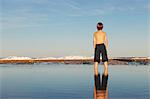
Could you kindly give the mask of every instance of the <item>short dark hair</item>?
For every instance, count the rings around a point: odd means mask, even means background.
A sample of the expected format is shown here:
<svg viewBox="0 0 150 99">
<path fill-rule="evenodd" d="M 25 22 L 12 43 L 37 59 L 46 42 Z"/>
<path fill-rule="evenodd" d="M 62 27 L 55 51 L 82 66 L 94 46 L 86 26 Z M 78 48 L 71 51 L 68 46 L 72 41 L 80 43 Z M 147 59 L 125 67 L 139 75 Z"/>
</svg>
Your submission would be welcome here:
<svg viewBox="0 0 150 99">
<path fill-rule="evenodd" d="M 102 30 L 103 28 L 103 24 L 104 23 L 101 22 L 97 23 L 97 28 L 98 30 Z"/>
</svg>

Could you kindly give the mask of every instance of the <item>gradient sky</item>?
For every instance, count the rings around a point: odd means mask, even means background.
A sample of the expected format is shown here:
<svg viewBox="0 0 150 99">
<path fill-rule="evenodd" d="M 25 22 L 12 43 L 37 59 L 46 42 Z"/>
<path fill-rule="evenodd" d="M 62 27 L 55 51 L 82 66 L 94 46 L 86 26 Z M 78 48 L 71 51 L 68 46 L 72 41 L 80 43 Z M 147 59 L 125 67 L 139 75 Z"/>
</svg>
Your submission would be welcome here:
<svg viewBox="0 0 150 99">
<path fill-rule="evenodd" d="M 108 53 L 110 57 L 129 56 L 148 56 L 148 49 L 150 49 L 148 45 L 149 39 L 149 31 L 148 26 L 150 22 L 149 17 L 149 0 L 87 0 L 26 0 L 1 0 L 0 16 L 1 28 L 0 34 L 1 37 L 0 56 L 3 57 L 15 55 L 16 56 L 42 57 L 52 56 L 56 57 L 63 56 L 77 55 L 86 56 L 93 56 L 93 34 L 96 30 L 96 26 L 97 22 L 101 21 L 104 25 L 104 30 L 107 34 L 109 41 L 109 49 Z"/>
</svg>

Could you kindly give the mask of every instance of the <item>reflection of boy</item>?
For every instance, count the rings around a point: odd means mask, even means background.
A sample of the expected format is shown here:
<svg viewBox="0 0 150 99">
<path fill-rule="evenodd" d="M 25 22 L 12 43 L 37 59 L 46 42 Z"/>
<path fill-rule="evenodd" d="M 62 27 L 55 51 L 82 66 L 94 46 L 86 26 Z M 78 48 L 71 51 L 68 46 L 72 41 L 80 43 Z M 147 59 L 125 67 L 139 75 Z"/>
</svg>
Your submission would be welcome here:
<svg viewBox="0 0 150 99">
<path fill-rule="evenodd" d="M 108 88 L 107 88 L 108 74 L 106 77 L 103 73 L 102 78 L 102 83 L 100 80 L 100 74 L 96 75 L 93 77 L 95 78 L 94 83 L 95 81 L 94 90 L 94 99 L 108 99 Z"/>
<path fill-rule="evenodd" d="M 96 90 L 106 90 L 108 78 L 108 75 L 104 75 L 103 73 L 102 78 L 102 83 L 101 81 L 99 72 L 98 75 L 94 75 L 94 79 Z"/>
</svg>

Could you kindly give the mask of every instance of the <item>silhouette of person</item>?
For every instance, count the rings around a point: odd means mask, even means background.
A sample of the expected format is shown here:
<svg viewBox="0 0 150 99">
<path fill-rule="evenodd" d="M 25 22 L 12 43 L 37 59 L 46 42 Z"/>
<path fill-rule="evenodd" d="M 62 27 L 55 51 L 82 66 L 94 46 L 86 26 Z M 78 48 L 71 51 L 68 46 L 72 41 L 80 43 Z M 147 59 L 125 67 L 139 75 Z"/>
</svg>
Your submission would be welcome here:
<svg viewBox="0 0 150 99">
<path fill-rule="evenodd" d="M 99 31 L 94 32 L 93 37 L 93 41 L 94 55 L 94 74 L 97 75 L 98 75 L 98 65 L 100 62 L 100 56 L 102 56 L 102 60 L 104 67 L 104 74 L 107 75 L 108 73 L 108 57 L 107 53 L 108 49 L 108 39 L 106 33 L 107 32 L 102 31 L 103 27 L 103 23 L 99 22 L 97 25 L 97 30 Z"/>
</svg>

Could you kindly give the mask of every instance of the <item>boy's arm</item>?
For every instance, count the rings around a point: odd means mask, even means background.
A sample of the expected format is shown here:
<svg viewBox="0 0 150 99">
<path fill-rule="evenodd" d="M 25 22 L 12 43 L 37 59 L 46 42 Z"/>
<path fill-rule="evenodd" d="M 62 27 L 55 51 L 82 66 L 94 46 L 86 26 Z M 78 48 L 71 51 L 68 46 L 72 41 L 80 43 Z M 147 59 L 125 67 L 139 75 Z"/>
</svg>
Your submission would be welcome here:
<svg viewBox="0 0 150 99">
<path fill-rule="evenodd" d="M 96 44 L 95 33 L 94 32 L 93 39 L 93 46 L 95 50 Z"/>
<path fill-rule="evenodd" d="M 106 48 L 108 51 L 108 39 L 106 33 L 105 34 L 105 42 Z"/>
</svg>

